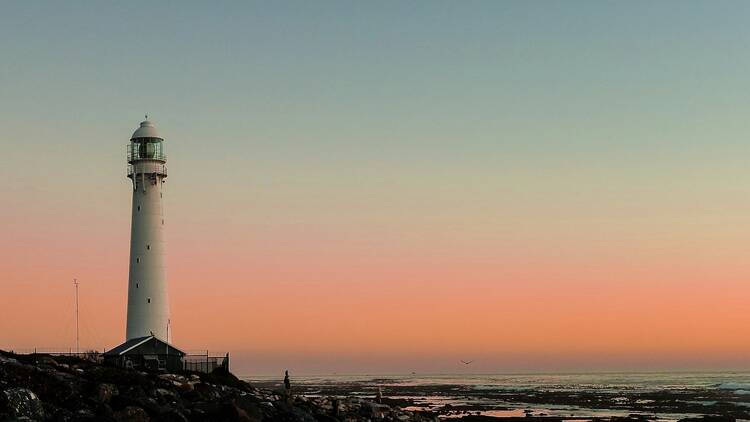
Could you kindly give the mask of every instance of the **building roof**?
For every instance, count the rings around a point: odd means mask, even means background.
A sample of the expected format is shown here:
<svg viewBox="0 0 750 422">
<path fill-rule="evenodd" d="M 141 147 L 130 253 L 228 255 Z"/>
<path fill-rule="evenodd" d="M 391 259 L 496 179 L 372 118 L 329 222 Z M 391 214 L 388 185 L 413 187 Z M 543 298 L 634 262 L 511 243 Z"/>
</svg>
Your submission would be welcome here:
<svg viewBox="0 0 750 422">
<path fill-rule="evenodd" d="M 129 352 L 137 354 L 137 349 L 142 346 L 146 345 L 150 340 L 164 346 L 165 355 L 168 350 L 169 354 L 186 355 L 186 353 L 166 342 L 154 336 L 146 336 L 130 339 L 103 354 L 107 356 L 116 356 L 128 354 Z"/>
<path fill-rule="evenodd" d="M 159 134 L 155 127 L 154 123 L 148 120 L 145 120 L 140 123 L 140 127 L 135 131 L 131 137 L 131 140 L 142 138 L 152 138 L 163 139 Z"/>
</svg>

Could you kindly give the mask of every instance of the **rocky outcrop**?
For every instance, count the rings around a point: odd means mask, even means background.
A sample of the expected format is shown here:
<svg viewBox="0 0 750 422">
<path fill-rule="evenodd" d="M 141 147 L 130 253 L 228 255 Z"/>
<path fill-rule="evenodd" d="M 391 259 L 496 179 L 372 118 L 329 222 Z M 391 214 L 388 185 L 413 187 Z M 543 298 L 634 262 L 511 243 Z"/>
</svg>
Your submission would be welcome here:
<svg viewBox="0 0 750 422">
<path fill-rule="evenodd" d="M 33 391 L 25 388 L 6 388 L 2 393 L 4 403 L 9 415 L 16 418 L 45 419 L 45 414 L 44 409 L 41 401 Z"/>
<path fill-rule="evenodd" d="M 14 355 L 0 351 L 0 421 L 30 420 L 35 421 L 88 421 L 135 422 L 158 421 L 182 422 L 225 421 L 259 422 L 264 421 L 314 422 L 319 421 L 419 421 L 434 420 L 432 416 L 407 411 L 354 398 L 339 399 L 324 397 L 311 398 L 300 396 L 290 399 L 277 392 L 256 388 L 226 372 L 207 374 L 156 374 L 103 366 L 81 359 L 28 355 Z"/>
</svg>

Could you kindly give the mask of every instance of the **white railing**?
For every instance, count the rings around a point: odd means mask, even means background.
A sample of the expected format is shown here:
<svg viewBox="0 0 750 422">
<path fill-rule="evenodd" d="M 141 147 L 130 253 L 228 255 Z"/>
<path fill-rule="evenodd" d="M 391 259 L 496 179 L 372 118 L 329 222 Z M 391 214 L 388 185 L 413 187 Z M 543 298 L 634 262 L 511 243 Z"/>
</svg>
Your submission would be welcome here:
<svg viewBox="0 0 750 422">
<path fill-rule="evenodd" d="M 139 162 L 135 164 L 127 164 L 127 177 L 132 177 L 137 174 L 157 174 L 167 176 L 167 166 L 163 163 L 152 161 L 146 161 L 144 162 Z"/>
</svg>

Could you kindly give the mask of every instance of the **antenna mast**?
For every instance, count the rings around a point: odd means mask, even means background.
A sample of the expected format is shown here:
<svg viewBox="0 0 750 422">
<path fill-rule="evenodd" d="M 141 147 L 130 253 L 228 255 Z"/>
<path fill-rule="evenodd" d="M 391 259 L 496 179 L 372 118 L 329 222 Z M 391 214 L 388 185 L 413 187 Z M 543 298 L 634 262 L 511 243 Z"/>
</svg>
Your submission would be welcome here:
<svg viewBox="0 0 750 422">
<path fill-rule="evenodd" d="M 75 293 L 76 315 L 76 353 L 80 355 L 79 340 L 79 309 L 78 288 L 79 282 L 74 277 L 73 283 L 75 287 Z"/>
</svg>

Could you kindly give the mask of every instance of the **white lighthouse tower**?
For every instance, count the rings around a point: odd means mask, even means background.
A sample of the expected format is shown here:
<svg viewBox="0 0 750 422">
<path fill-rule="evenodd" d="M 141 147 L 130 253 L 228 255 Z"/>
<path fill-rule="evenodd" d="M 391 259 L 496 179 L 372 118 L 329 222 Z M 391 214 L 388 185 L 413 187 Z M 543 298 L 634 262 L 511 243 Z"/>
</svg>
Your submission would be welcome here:
<svg viewBox="0 0 750 422">
<path fill-rule="evenodd" d="M 159 135 L 154 125 L 146 116 L 146 120 L 140 123 L 140 127 L 132 135 L 127 151 L 128 170 L 127 177 L 131 179 L 133 188 L 127 319 L 126 340 L 152 335 L 169 343 L 169 308 L 165 261 L 163 194 L 163 185 L 167 176 L 166 161 L 163 144 L 164 139 Z"/>
</svg>

